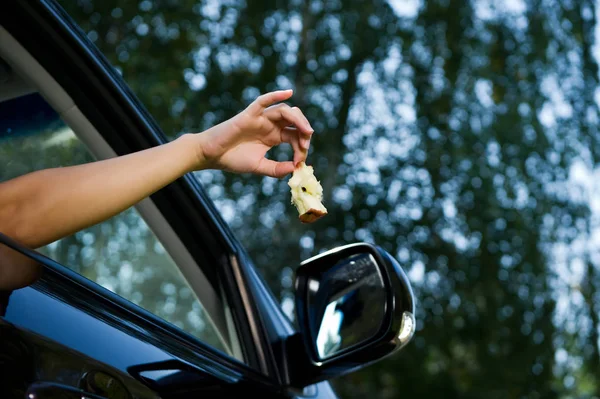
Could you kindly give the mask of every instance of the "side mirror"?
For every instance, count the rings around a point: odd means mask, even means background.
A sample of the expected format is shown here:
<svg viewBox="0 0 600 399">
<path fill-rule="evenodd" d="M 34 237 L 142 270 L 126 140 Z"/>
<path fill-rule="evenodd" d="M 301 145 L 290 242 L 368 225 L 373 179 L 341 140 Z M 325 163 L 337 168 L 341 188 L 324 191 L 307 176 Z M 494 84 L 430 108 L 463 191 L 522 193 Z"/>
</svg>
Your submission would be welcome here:
<svg viewBox="0 0 600 399">
<path fill-rule="evenodd" d="M 404 347 L 411 339 L 415 330 L 415 300 L 409 280 L 397 261 L 386 251 L 379 247 L 364 243 L 356 243 L 334 249 L 304 261 L 297 270 L 295 283 L 296 295 L 296 314 L 304 354 L 296 353 L 293 361 L 290 353 L 287 358 L 291 365 L 290 385 L 299 388 L 348 373 L 380 360 Z M 298 357 L 305 360 L 298 362 Z"/>
</svg>

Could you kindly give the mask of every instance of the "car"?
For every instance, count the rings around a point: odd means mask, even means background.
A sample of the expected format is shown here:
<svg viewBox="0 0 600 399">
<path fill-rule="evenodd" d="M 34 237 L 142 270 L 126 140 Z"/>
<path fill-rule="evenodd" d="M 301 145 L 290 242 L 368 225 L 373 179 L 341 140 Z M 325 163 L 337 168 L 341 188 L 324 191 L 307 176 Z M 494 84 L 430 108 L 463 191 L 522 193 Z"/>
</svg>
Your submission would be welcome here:
<svg viewBox="0 0 600 399">
<path fill-rule="evenodd" d="M 59 256 L 56 243 L 38 251 L 27 248 L 0 232 L 0 244 L 43 266 L 42 277 L 30 286 L 0 295 L 0 398 L 224 398 L 245 396 L 335 398 L 330 379 L 358 370 L 395 353 L 410 342 L 415 330 L 415 299 L 409 280 L 395 258 L 379 246 L 360 241 L 324 251 L 300 264 L 294 278 L 296 322 L 286 317 L 240 242 L 236 238 L 196 178 L 186 175 L 142 201 L 114 224 L 96 227 L 107 230 L 108 242 L 91 244 L 98 236 L 83 231 Z M 50 0 L 7 1 L 0 5 L 0 141 L 0 181 L 42 167 L 60 166 L 131 153 L 167 142 L 167 137 L 118 73 L 58 4 Z M 180 287 L 171 282 L 147 290 L 148 295 L 162 290 L 167 298 L 162 310 L 150 309 L 139 296 L 118 291 L 106 274 L 106 266 L 116 255 L 117 280 L 137 267 L 152 275 L 155 256 L 161 265 L 173 265 L 164 279 L 182 282 Z M 179 295 L 194 306 L 169 301 Z M 132 246 L 120 251 L 120 240 L 128 239 Z M 168 316 L 180 311 L 186 316 L 180 319 Z M 187 321 L 199 328 L 186 327 Z"/>
</svg>

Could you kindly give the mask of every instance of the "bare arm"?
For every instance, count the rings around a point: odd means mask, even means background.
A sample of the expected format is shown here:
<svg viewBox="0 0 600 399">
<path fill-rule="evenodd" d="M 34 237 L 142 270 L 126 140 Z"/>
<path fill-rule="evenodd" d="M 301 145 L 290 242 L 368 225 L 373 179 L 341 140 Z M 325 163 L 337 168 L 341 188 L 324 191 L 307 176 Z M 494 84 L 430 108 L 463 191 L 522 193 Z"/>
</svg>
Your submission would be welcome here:
<svg viewBox="0 0 600 399">
<path fill-rule="evenodd" d="M 260 96 L 242 112 L 234 117 L 200 134 L 186 134 L 167 144 L 119 157 L 75 166 L 37 171 L 0 184 L 0 231 L 31 248 L 37 248 L 107 219 L 121 212 L 187 173 L 196 170 L 212 168 L 241 173 L 253 173 L 277 177 L 281 177 L 292 172 L 295 164 L 305 159 L 312 131 L 309 123 L 300 111 L 285 104 L 271 105 L 276 102 L 285 100 L 291 96 L 291 91 L 277 91 Z M 276 162 L 265 158 L 266 152 L 272 147 L 283 142 L 290 143 L 294 149 L 294 162 Z M 0 289 L 6 285 L 6 274 L 0 270 Z"/>
<path fill-rule="evenodd" d="M 27 246 L 33 248 L 42 246 L 87 227 L 105 220 L 126 209 L 196 167 L 202 167 L 202 163 L 195 160 L 195 155 L 190 145 L 194 137 L 185 135 L 167 144 L 124 156 L 81 165 L 37 171 L 0 184 L 0 225 L 3 232 Z"/>
</svg>

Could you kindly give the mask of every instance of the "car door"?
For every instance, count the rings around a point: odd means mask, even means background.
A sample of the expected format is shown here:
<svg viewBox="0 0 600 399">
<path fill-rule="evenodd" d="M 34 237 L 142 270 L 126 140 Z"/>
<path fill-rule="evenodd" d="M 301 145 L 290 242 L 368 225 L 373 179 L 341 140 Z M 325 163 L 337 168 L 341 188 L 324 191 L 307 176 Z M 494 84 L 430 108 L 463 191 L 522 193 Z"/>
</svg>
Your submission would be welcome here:
<svg viewBox="0 0 600 399">
<path fill-rule="evenodd" d="M 100 271 L 92 279 L 84 277 L 80 271 L 111 259 L 111 239 L 106 240 L 107 253 L 94 256 L 94 248 L 85 248 L 86 242 L 98 243 L 98 232 L 82 232 L 68 245 L 49 246 L 40 252 L 20 248 L 5 236 L 2 242 L 43 264 L 43 277 L 31 287 L 4 294 L 3 343 L 18 350 L 2 362 L 4 376 L 13 382 L 22 379 L 15 389 L 40 391 L 83 389 L 90 394 L 106 394 L 102 387 L 89 385 L 91 376 L 113 381 L 134 397 L 150 397 L 155 392 L 166 398 L 192 392 L 202 393 L 204 397 L 257 393 L 263 397 L 290 394 L 283 391 L 284 382 L 281 372 L 281 354 L 274 344 L 294 332 L 237 242 L 195 180 L 185 177 L 139 203 L 127 223 L 143 226 L 140 231 L 152 231 L 155 252 L 167 252 L 187 286 L 175 291 L 191 291 L 217 331 L 220 340 L 192 333 L 166 316 L 144 308 L 135 297 L 127 298 L 115 293 L 114 280 L 121 278 L 118 274 L 109 278 Z M 34 165 L 42 165 L 47 156 L 39 150 L 77 140 L 89 153 L 69 162 L 88 161 L 136 151 L 166 141 L 160 130 L 101 55 L 85 43 L 77 29 L 53 2 L 5 2 L 0 13 L 0 55 L 8 72 L 3 93 L 3 103 L 14 120 L 31 122 L 38 129 L 57 115 L 63 124 L 43 131 L 48 135 L 41 144 L 34 136 L 24 133 L 25 149 Z M 328 383 L 321 383 L 318 392 L 324 398 L 331 394 Z M 120 222 L 116 220 L 106 234 L 119 234 Z M 24 361 L 23 371 L 17 368 L 8 373 L 17 358 Z M 125 270 L 136 268 L 121 255 Z M 137 251 L 134 246 L 122 252 L 129 256 Z M 225 350 L 215 347 L 216 340 L 225 344 Z M 173 295 L 173 289 L 170 285 L 165 296 Z M 172 309 L 174 304 L 165 302 L 165 309 Z M 78 243 L 85 246 L 72 251 Z M 21 173 L 32 171 L 23 166 Z M 16 137 L 8 127 L 8 136 Z M 318 390 L 307 389 L 314 396 Z"/>
<path fill-rule="evenodd" d="M 107 398 L 176 398 L 193 394 L 209 397 L 235 397 L 248 392 L 265 397 L 281 397 L 266 377 L 245 367 L 216 350 L 188 336 L 168 323 L 87 279 L 38 253 L 21 248 L 4 235 L 1 240 L 44 265 L 43 277 L 32 286 L 12 292 L 5 303 L 5 310 L 0 322 L 1 341 L 0 346 L 0 388 L 5 398 L 23 398 L 27 394 L 40 399 L 59 397 L 71 398 L 96 395 Z"/>
</svg>

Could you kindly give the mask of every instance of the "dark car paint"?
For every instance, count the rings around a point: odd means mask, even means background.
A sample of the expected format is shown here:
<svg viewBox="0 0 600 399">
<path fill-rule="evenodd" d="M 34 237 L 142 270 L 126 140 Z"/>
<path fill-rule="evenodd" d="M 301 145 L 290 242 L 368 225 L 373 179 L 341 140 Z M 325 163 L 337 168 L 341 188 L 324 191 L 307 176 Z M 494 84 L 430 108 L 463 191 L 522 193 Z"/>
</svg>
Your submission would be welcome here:
<svg viewBox="0 0 600 399">
<path fill-rule="evenodd" d="M 1 329 L 2 345 L 18 346 L 23 349 L 6 360 L 6 350 L 0 351 L 3 355 L 0 361 L 4 374 L 15 364 L 21 364 L 20 377 L 13 380 L 13 384 L 28 385 L 40 380 L 47 380 L 77 386 L 87 372 L 95 370 L 102 370 L 120 379 L 137 398 L 156 397 L 152 391 L 133 379 L 131 370 L 145 365 L 169 361 L 185 369 L 191 368 L 195 371 L 186 373 L 186 393 L 202 394 L 202 397 L 236 397 L 242 392 L 254 392 L 264 397 L 278 397 L 279 388 L 271 383 L 267 377 L 239 364 L 218 351 L 195 340 L 141 309 L 73 272 L 40 255 L 29 253 L 45 264 L 43 277 L 31 287 L 14 291 L 11 295 Z M 159 392 L 163 398 L 177 398 L 173 385 L 163 392 Z"/>
<path fill-rule="evenodd" d="M 243 365 L 225 366 L 230 372 L 242 373 L 248 384 L 256 383 L 261 387 L 280 387 L 286 385 L 288 379 L 283 364 L 285 348 L 281 343 L 295 331 L 255 269 L 245 251 L 218 213 L 212 202 L 192 176 L 185 176 L 156 193 L 151 197 L 200 266 L 209 262 L 212 266 L 203 271 L 214 279 L 225 282 L 237 325 L 249 327 L 250 334 L 244 332 L 239 334 L 248 353 L 249 368 Z M 151 147 L 167 141 L 157 124 L 133 94 L 115 70 L 58 5 L 51 1 L 8 1 L 1 5 L 0 24 L 14 36 L 59 83 L 119 155 Z M 126 334 L 104 319 L 100 310 L 110 308 L 112 301 L 105 301 L 92 312 L 73 296 L 55 294 L 61 291 L 70 292 L 76 278 L 65 269 L 55 264 L 56 268 L 50 268 L 53 280 L 44 279 L 34 286 L 12 293 L 5 318 L 20 326 L 53 338 L 67 347 L 77 346 L 82 353 L 110 342 L 126 352 L 135 340 L 143 342 L 138 336 Z M 114 339 L 110 336 L 96 337 L 100 342 L 91 338 L 85 325 L 93 320 L 103 324 L 109 333 L 124 340 Z M 54 318 L 47 323 L 33 316 L 45 307 L 47 312 L 69 309 L 60 321 Z M 207 351 L 193 348 L 200 365 L 213 363 Z M 72 327 L 78 339 L 70 341 L 63 336 L 55 336 L 63 327 Z M 317 397 L 335 397 L 328 383 L 320 383 Z M 144 337 L 156 326 L 139 327 L 136 321 L 124 319 L 124 323 L 134 329 L 145 328 Z M 167 336 L 161 336 L 167 342 L 180 343 Z M 224 381 L 222 387 L 224 391 L 230 382 Z M 149 315 L 149 319 L 156 323 L 156 317 Z M 265 375 L 255 373 L 252 369 L 258 369 Z M 70 277 L 61 280 L 62 274 Z M 101 289 L 92 283 L 94 290 Z M 155 341 L 151 346 L 160 347 Z"/>
<path fill-rule="evenodd" d="M 31 332 L 0 319 L 0 351 L 2 355 L 3 362 L 10 362 L 10 367 L 6 367 L 0 376 L 0 394 L 4 398 L 18 397 L 23 398 L 25 394 L 36 381 L 51 381 L 72 387 L 78 388 L 85 375 L 90 372 L 103 372 L 120 382 L 126 393 L 133 398 L 157 398 L 157 394 L 129 375 L 84 354 L 73 350 L 42 335 Z"/>
<path fill-rule="evenodd" d="M 295 352 L 291 351 L 287 354 L 299 360 L 290 365 L 293 382 L 303 385 L 322 380 L 328 380 L 360 369 L 395 353 L 409 342 L 414 331 L 415 300 L 410 281 L 396 260 L 383 248 L 365 242 L 337 247 L 319 254 L 302 262 L 296 272 L 295 287 L 296 295 L 295 304 L 299 328 L 304 334 L 294 336 L 287 341 L 301 340 L 294 346 Z M 372 323 L 366 322 L 373 328 L 372 333 L 368 335 L 357 345 L 340 350 L 325 360 L 320 357 L 314 344 L 318 329 L 315 325 L 315 321 L 320 324 L 326 306 L 332 303 L 326 299 L 332 292 L 331 281 L 327 281 L 329 273 L 350 260 L 354 260 L 357 254 L 363 256 L 368 253 L 379 270 L 382 288 L 377 294 L 382 294 L 379 299 L 370 301 L 372 306 L 382 306 L 380 319 L 374 319 Z M 309 294 L 315 294 L 310 288 L 310 282 L 319 282 L 318 294 L 309 300 Z M 350 281 L 356 281 L 356 268 L 348 268 L 354 276 L 341 279 L 346 284 Z M 371 317 L 374 313 L 373 308 L 365 311 Z M 360 308 L 353 308 L 353 312 L 361 312 Z M 410 321 L 405 325 L 406 318 Z M 379 321 L 379 326 L 373 323 Z"/>
</svg>

